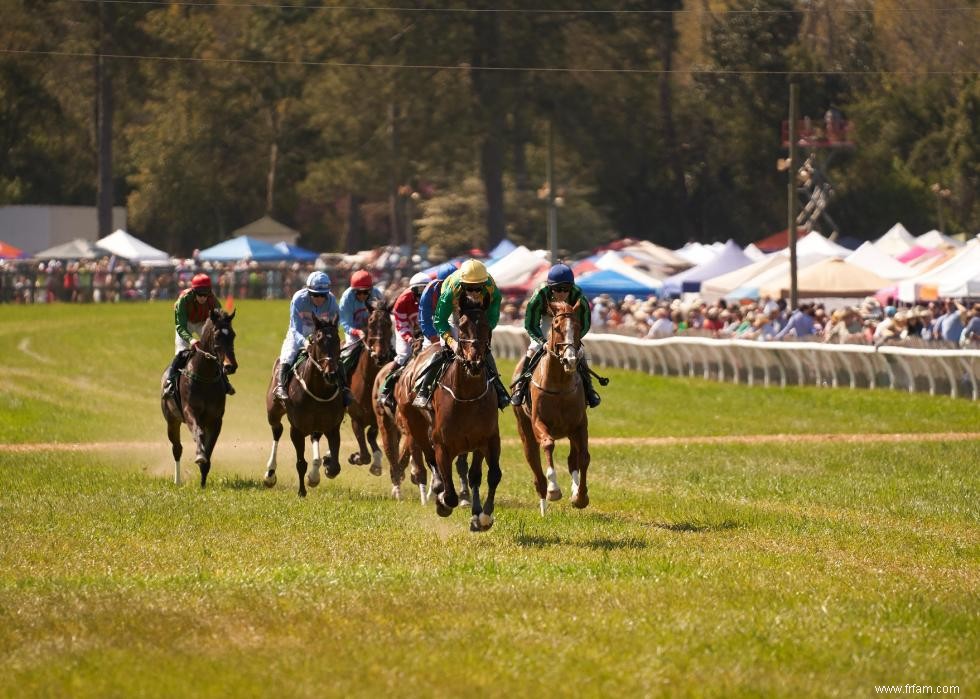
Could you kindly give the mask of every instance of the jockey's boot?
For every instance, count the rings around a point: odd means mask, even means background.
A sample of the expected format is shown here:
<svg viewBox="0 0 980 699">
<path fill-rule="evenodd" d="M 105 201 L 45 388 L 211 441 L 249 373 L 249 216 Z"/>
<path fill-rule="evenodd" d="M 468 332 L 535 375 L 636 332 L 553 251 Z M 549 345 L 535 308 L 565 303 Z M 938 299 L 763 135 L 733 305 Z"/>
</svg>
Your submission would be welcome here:
<svg viewBox="0 0 980 699">
<path fill-rule="evenodd" d="M 595 390 L 587 362 L 583 359 L 578 362 L 578 370 L 583 383 L 585 398 L 589 408 L 596 408 L 601 402 L 601 398 Z"/>
<path fill-rule="evenodd" d="M 524 403 L 527 398 L 529 389 L 529 384 L 534 370 L 545 350 L 543 346 L 535 350 L 529 350 L 522 362 L 519 366 L 521 370 L 517 380 L 513 384 L 514 389 L 511 399 L 511 404 L 516 407 Z"/>
<path fill-rule="evenodd" d="M 167 377 L 162 390 L 163 397 L 170 396 L 176 397 L 176 392 L 178 381 L 179 372 L 186 364 L 189 352 L 185 350 L 176 353 L 173 358 L 167 370 Z"/>
<path fill-rule="evenodd" d="M 377 399 L 379 404 L 392 410 L 396 407 L 393 393 L 395 384 L 404 369 L 404 365 L 396 365 L 394 369 L 387 376 L 379 392 Z"/>
<path fill-rule="evenodd" d="M 495 390 L 497 394 L 498 409 L 502 410 L 511 405 L 511 398 L 500 378 L 492 353 L 488 350 L 485 356 L 486 365 Z"/>
<path fill-rule="evenodd" d="M 279 372 L 278 383 L 274 393 L 275 397 L 285 402 L 288 400 L 288 389 L 289 377 L 291 370 L 291 364 L 287 363 L 281 363 Z"/>
</svg>

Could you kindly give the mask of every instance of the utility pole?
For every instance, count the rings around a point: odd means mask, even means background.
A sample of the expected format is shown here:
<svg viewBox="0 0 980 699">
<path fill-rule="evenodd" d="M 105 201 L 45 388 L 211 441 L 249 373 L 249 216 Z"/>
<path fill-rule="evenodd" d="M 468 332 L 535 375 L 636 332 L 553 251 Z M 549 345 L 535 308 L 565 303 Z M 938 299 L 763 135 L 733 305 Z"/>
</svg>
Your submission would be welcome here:
<svg viewBox="0 0 980 699">
<path fill-rule="evenodd" d="M 788 244 L 790 255 L 790 309 L 796 309 L 798 305 L 797 266 L 797 252 L 796 248 L 797 240 L 797 197 L 796 184 L 797 170 L 795 165 L 797 156 L 797 137 L 796 133 L 797 117 L 797 103 L 798 85 L 794 80 L 790 85 L 789 119 L 788 128 L 789 151 L 788 184 Z"/>
<path fill-rule="evenodd" d="M 557 224 L 556 191 L 554 179 L 554 137 L 553 120 L 548 121 L 548 135 L 547 168 L 548 194 L 547 224 L 550 259 L 552 265 L 557 264 Z"/>
<path fill-rule="evenodd" d="M 113 100 L 111 69 L 105 54 L 109 52 L 111 38 L 109 34 L 112 27 L 113 11 L 100 0 L 98 7 L 98 54 L 96 64 L 96 130 L 97 152 L 97 207 L 98 237 L 104 237 L 112 233 L 114 193 L 113 189 L 112 164 Z"/>
</svg>

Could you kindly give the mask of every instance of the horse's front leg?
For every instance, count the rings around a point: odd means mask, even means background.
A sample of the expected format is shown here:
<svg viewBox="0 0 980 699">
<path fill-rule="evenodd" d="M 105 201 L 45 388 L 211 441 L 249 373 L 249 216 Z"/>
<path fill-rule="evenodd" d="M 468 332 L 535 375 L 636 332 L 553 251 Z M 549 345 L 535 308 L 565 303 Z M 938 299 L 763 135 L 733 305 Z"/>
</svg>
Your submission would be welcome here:
<svg viewBox="0 0 980 699">
<path fill-rule="evenodd" d="M 320 453 L 320 443 L 321 433 L 314 432 L 310 435 L 310 439 L 312 456 L 312 468 L 307 472 L 306 479 L 307 486 L 314 488 L 318 486 L 320 482 L 320 475 L 319 471 L 322 461 Z"/>
<path fill-rule="evenodd" d="M 351 428 L 358 445 L 358 451 L 351 453 L 348 458 L 348 463 L 354 465 L 362 465 L 368 463 L 370 456 L 367 449 L 367 442 L 365 436 L 365 432 L 366 426 L 364 421 L 359 418 L 354 416 L 354 411 L 350 411 L 351 421 Z"/>
<path fill-rule="evenodd" d="M 539 497 L 540 512 L 543 517 L 546 513 L 548 499 L 559 500 L 562 495 L 560 489 L 554 484 L 556 489 L 553 496 L 542 468 L 540 446 L 529 416 L 525 412 L 523 406 L 515 407 L 518 431 L 520 437 L 525 458 L 531 470 L 535 489 Z"/>
<path fill-rule="evenodd" d="M 204 449 L 206 458 L 206 462 L 200 466 L 201 474 L 201 487 L 205 488 L 207 479 L 212 463 L 211 458 L 222 427 L 223 419 L 219 417 L 215 420 L 214 424 L 204 431 Z"/>
<path fill-rule="evenodd" d="M 556 471 L 554 467 L 554 452 L 556 443 L 553 437 L 544 430 L 540 430 L 537 438 L 540 444 L 541 448 L 544 452 L 547 460 L 547 499 L 550 501 L 556 501 L 561 499 L 562 495 L 557 479 Z"/>
<path fill-rule="evenodd" d="M 453 480 L 453 460 L 455 455 L 450 453 L 441 443 L 435 447 L 435 458 L 437 469 L 442 487 L 442 492 L 438 493 L 436 501 L 436 510 L 439 516 L 446 517 L 450 516 L 454 508 L 460 504 Z"/>
<path fill-rule="evenodd" d="M 276 474 L 277 458 L 277 451 L 279 443 L 283 430 L 283 426 L 281 421 L 271 425 L 273 439 L 270 456 L 267 464 L 267 468 L 263 482 L 265 486 L 270 488 L 276 485 L 277 479 Z"/>
<path fill-rule="evenodd" d="M 329 451 L 324 461 L 325 475 L 331 479 L 335 478 L 341 471 L 341 467 L 339 462 L 340 442 L 340 426 L 337 425 L 326 433 Z"/>
<path fill-rule="evenodd" d="M 379 432 L 379 428 L 377 424 L 369 424 L 367 428 L 366 434 L 371 453 L 371 465 L 369 472 L 375 476 L 380 476 L 382 472 L 382 453 L 377 440 Z"/>
<path fill-rule="evenodd" d="M 483 457 L 481 452 L 473 452 L 471 463 L 465 476 L 464 477 L 471 490 L 471 511 L 470 532 L 477 532 L 485 530 L 481 523 L 481 518 L 485 517 L 481 501 L 480 489 L 482 482 L 482 469 Z"/>
<path fill-rule="evenodd" d="M 568 459 L 569 470 L 572 480 L 572 495 L 571 502 L 574 507 L 581 509 L 589 505 L 589 499 L 587 483 L 587 473 L 591 458 L 588 446 L 588 427 L 584 425 L 570 436 L 570 451 Z"/>
<path fill-rule="evenodd" d="M 486 459 L 488 467 L 487 474 L 487 496 L 483 506 L 483 512 L 479 517 L 479 523 L 483 531 L 489 530 L 493 525 L 494 521 L 495 497 L 496 490 L 502 478 L 502 473 L 500 467 L 500 440 L 499 433 L 490 438 Z"/>
<path fill-rule="evenodd" d="M 181 471 L 180 462 L 183 449 L 180 438 L 180 430 L 181 422 L 179 418 L 167 417 L 167 430 L 168 438 L 172 446 L 172 454 L 174 461 L 174 481 L 175 485 L 181 485 Z"/>
<path fill-rule="evenodd" d="M 194 441 L 196 449 L 195 462 L 200 468 L 202 476 L 202 487 L 205 487 L 207 473 L 210 468 L 209 458 L 207 448 L 207 438 L 204 430 L 197 418 L 190 410 L 185 410 L 185 420 Z"/>
<path fill-rule="evenodd" d="M 459 492 L 460 506 L 471 504 L 471 497 L 469 481 L 469 473 L 470 469 L 467 460 L 467 453 L 465 452 L 456 457 L 455 462 L 456 473 L 459 475 L 461 484 Z M 474 453 L 474 460 L 477 458 Z"/>
<path fill-rule="evenodd" d="M 290 437 L 296 452 L 296 468 L 299 482 L 298 495 L 301 497 L 306 497 L 307 493 L 305 482 L 305 477 L 307 470 L 307 462 L 305 459 L 305 441 L 303 433 L 295 427 L 291 425 L 290 430 Z"/>
</svg>

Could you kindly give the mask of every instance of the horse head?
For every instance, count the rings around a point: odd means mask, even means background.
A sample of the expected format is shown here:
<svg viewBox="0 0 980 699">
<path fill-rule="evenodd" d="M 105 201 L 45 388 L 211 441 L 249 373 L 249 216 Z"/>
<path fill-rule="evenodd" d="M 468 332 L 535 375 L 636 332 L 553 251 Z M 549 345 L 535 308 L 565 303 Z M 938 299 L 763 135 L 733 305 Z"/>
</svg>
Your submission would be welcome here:
<svg viewBox="0 0 980 699">
<path fill-rule="evenodd" d="M 461 362 L 468 374 L 475 375 L 481 373 L 486 353 L 489 349 L 490 335 L 490 329 L 483 308 L 476 306 L 460 310 L 458 329 L 459 334 L 456 359 Z"/>
<path fill-rule="evenodd" d="M 365 343 L 371 358 L 380 365 L 391 359 L 392 349 L 393 327 L 389 308 L 383 301 L 376 304 L 367 304 L 370 312 L 367 322 L 367 331 L 365 339 Z"/>
<path fill-rule="evenodd" d="M 566 373 L 576 372 L 579 355 L 581 348 L 581 325 L 578 315 L 581 301 L 577 301 L 574 307 L 564 302 L 553 302 L 548 305 L 552 316 L 552 322 L 548 340 L 548 352 L 558 359 Z"/>
<path fill-rule="evenodd" d="M 203 330 L 200 345 L 201 349 L 216 357 L 219 364 L 223 365 L 227 374 L 232 374 L 239 368 L 235 354 L 234 343 L 236 334 L 232 326 L 232 322 L 237 310 L 229 314 L 220 309 L 211 309 L 208 322 Z"/>
<path fill-rule="evenodd" d="M 309 340 L 308 355 L 310 360 L 321 372 L 325 378 L 336 374 L 339 368 L 340 344 L 338 325 L 336 320 L 323 320 L 314 315 L 314 329 Z"/>
</svg>

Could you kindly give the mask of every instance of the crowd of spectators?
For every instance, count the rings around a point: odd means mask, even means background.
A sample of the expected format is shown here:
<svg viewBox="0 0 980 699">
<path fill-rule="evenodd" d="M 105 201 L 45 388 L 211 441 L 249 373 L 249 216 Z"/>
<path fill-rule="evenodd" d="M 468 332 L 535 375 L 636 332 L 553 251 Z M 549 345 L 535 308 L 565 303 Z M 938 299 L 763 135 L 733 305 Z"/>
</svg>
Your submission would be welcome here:
<svg viewBox="0 0 980 699">
<path fill-rule="evenodd" d="M 980 348 L 980 302 L 969 307 L 954 299 L 901 307 L 893 301 L 882 305 L 872 296 L 857 304 L 830 309 L 819 303 L 804 303 L 796 310 L 789 309 L 785 300 L 765 297 L 752 303 L 706 303 L 698 298 L 666 300 L 628 296 L 618 301 L 605 294 L 592 299 L 592 331 L 652 338 L 688 335 L 763 341 L 784 340 L 874 344 L 895 343 L 916 346 Z M 331 265 L 319 260 L 315 263 L 258 263 L 250 260 L 231 263 L 200 263 L 190 260 L 162 268 L 136 266 L 112 257 L 93 261 L 69 262 L 0 261 L 0 301 L 9 303 L 108 302 L 175 299 L 189 284 L 193 275 L 203 270 L 211 276 L 218 298 L 259 299 L 288 299 L 301 287 L 311 270 L 320 269 L 330 273 L 338 296 L 356 266 L 339 258 Z M 404 257 L 400 265 L 373 272 L 377 284 L 393 299 L 422 262 Z M 508 297 L 502 307 L 500 323 L 522 323 L 525 299 Z"/>
</svg>

